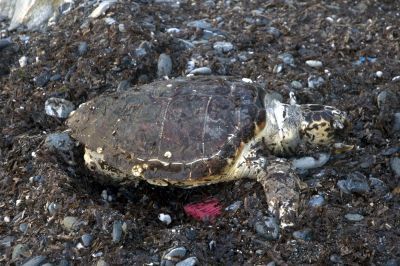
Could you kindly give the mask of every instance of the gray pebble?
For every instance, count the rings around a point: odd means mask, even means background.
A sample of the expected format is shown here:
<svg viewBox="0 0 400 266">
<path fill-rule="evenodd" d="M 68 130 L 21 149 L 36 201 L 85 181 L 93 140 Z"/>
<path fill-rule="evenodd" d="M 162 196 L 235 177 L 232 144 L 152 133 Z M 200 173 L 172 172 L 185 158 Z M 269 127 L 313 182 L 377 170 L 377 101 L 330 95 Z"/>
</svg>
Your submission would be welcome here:
<svg viewBox="0 0 400 266">
<path fill-rule="evenodd" d="M 42 71 L 38 76 L 34 78 L 35 85 L 39 87 L 43 87 L 50 81 L 51 75 L 48 71 Z"/>
<path fill-rule="evenodd" d="M 381 180 L 377 178 L 371 177 L 369 179 L 370 185 L 373 191 L 379 194 L 383 194 L 389 191 L 385 183 Z"/>
<path fill-rule="evenodd" d="M 47 135 L 44 143 L 45 147 L 46 147 L 51 150 L 54 151 L 68 152 L 72 150 L 74 146 L 74 143 L 70 137 L 67 133 L 53 133 L 48 135 Z"/>
<path fill-rule="evenodd" d="M 190 74 L 197 75 L 208 75 L 212 73 L 212 70 L 208 67 L 199 67 L 201 68 L 196 68 L 191 71 Z"/>
<path fill-rule="evenodd" d="M 390 165 L 393 171 L 396 176 L 400 176 L 400 158 L 398 157 L 392 157 L 390 161 Z"/>
<path fill-rule="evenodd" d="M 11 40 L 11 38 L 3 38 L 5 39 L 0 39 L 0 50 L 1 50 L 9 46 L 13 43 Z"/>
<path fill-rule="evenodd" d="M 115 244 L 116 243 L 120 242 L 122 235 L 122 222 L 120 221 L 114 221 L 113 225 L 112 236 L 112 240 Z"/>
<path fill-rule="evenodd" d="M 42 264 L 46 259 L 46 257 L 44 256 L 37 256 L 35 257 L 34 257 L 29 260 L 23 264 L 21 265 L 24 266 L 38 266 Z"/>
<path fill-rule="evenodd" d="M 159 56 L 158 60 L 157 69 L 157 76 L 159 77 L 170 76 L 170 75 L 172 71 L 172 62 L 171 57 L 167 54 L 163 53 Z"/>
<path fill-rule="evenodd" d="M 272 261 L 270 262 L 265 266 L 276 266 L 276 263 L 274 261 Z"/>
<path fill-rule="evenodd" d="M 310 228 L 305 228 L 307 229 L 300 230 L 293 232 L 293 237 L 299 240 L 308 241 L 310 241 L 312 238 L 312 232 Z"/>
<path fill-rule="evenodd" d="M 50 81 L 57 81 L 61 80 L 61 75 L 59 74 L 55 74 L 50 77 Z"/>
<path fill-rule="evenodd" d="M 29 227 L 27 223 L 21 223 L 19 226 L 19 230 L 23 233 L 25 234 L 27 232 L 28 228 Z"/>
<path fill-rule="evenodd" d="M 394 131 L 400 131 L 400 112 L 398 112 L 394 114 L 393 130 Z"/>
<path fill-rule="evenodd" d="M 178 248 L 173 248 L 166 252 L 164 256 L 163 257 L 164 260 L 174 261 L 176 261 L 174 262 L 182 260 L 186 255 L 187 251 L 188 250 L 184 247 L 176 247 Z"/>
<path fill-rule="evenodd" d="M 385 262 L 384 266 L 399 266 L 400 264 L 400 259 L 389 259 L 389 260 Z"/>
<path fill-rule="evenodd" d="M 303 88 L 303 84 L 302 86 L 301 82 L 295 80 L 291 82 L 291 87 L 295 89 L 301 89 Z"/>
<path fill-rule="evenodd" d="M 345 215 L 345 218 L 350 221 L 354 221 L 355 222 L 360 221 L 364 219 L 364 216 L 363 216 L 359 214 L 358 214 L 349 213 Z"/>
<path fill-rule="evenodd" d="M 330 257 L 330 261 L 334 263 L 342 264 L 343 262 L 342 258 L 338 255 L 336 254 L 332 254 Z"/>
<path fill-rule="evenodd" d="M 393 155 L 395 153 L 400 152 L 400 146 L 398 147 L 390 147 L 386 149 L 384 149 L 381 153 L 382 155 L 387 156 Z"/>
<path fill-rule="evenodd" d="M 28 246 L 24 244 L 18 244 L 13 248 L 12 255 L 12 261 L 14 261 L 22 257 L 26 257 L 30 256 L 30 251 Z"/>
<path fill-rule="evenodd" d="M 131 81 L 129 80 L 123 80 L 118 84 L 117 91 L 118 92 L 123 92 L 128 90 L 131 86 Z"/>
<path fill-rule="evenodd" d="M 72 216 L 68 216 L 63 219 L 62 224 L 65 229 L 69 231 L 78 231 L 79 228 L 81 223 L 78 219 L 77 217 Z"/>
<path fill-rule="evenodd" d="M 295 63 L 293 55 L 289 53 L 282 53 L 284 54 L 280 54 L 278 57 L 285 65 L 294 66 L 295 66 Z"/>
<path fill-rule="evenodd" d="M 354 193 L 358 193 L 363 194 L 368 192 L 370 188 L 366 178 L 364 175 L 358 172 L 354 172 L 348 176 L 346 180 L 338 180 L 337 185 L 342 192 L 348 194 Z"/>
<path fill-rule="evenodd" d="M 224 209 L 227 211 L 229 211 L 236 212 L 242 205 L 242 201 L 237 201 L 233 203 Z"/>
<path fill-rule="evenodd" d="M 34 182 L 37 183 L 43 183 L 45 179 L 42 175 L 36 175 L 31 177 L 30 176 L 29 180 L 32 184 Z"/>
<path fill-rule="evenodd" d="M 91 234 L 85 234 L 81 236 L 81 238 L 82 242 L 85 247 L 89 247 L 92 244 L 93 238 Z"/>
<path fill-rule="evenodd" d="M 203 20 L 197 20 L 188 22 L 186 25 L 189 27 L 197 28 L 202 29 L 211 29 L 212 25 L 208 22 L 206 20 L 202 19 Z"/>
<path fill-rule="evenodd" d="M 80 42 L 78 45 L 78 52 L 79 56 L 81 56 L 85 55 L 88 50 L 88 46 L 87 42 Z"/>
<path fill-rule="evenodd" d="M 233 44 L 231 42 L 227 42 L 221 41 L 219 42 L 215 42 L 213 45 L 213 47 L 217 52 L 222 53 L 228 52 L 232 50 L 233 50 Z"/>
<path fill-rule="evenodd" d="M 325 82 L 325 81 L 322 77 L 313 75 L 311 75 L 308 79 L 308 87 L 312 89 L 321 87 Z"/>
<path fill-rule="evenodd" d="M 53 264 L 51 263 L 46 263 L 44 264 L 40 265 L 42 266 L 53 266 Z"/>
<path fill-rule="evenodd" d="M 273 27 L 269 27 L 267 30 L 268 33 L 272 35 L 276 38 L 279 38 L 281 35 L 281 33 L 277 28 Z"/>
<path fill-rule="evenodd" d="M 60 118 L 67 118 L 70 113 L 75 109 L 75 107 L 73 103 L 65 99 L 52 97 L 52 98 L 47 99 L 45 103 L 45 111 L 47 115 Z"/>
<path fill-rule="evenodd" d="M 195 257 L 190 257 L 182 261 L 177 263 L 175 266 L 194 266 L 199 264 L 199 262 L 197 258 Z"/>
<path fill-rule="evenodd" d="M 0 240 L 0 245 L 4 247 L 11 247 L 12 243 L 15 239 L 15 237 L 13 236 L 7 236 L 1 239 Z"/>
<path fill-rule="evenodd" d="M 68 260 L 64 259 L 61 259 L 59 263 L 58 262 L 58 266 L 70 266 L 71 264 Z"/>
<path fill-rule="evenodd" d="M 268 240 L 273 240 L 278 239 L 279 235 L 279 227 L 278 223 L 276 219 L 272 217 L 268 217 L 263 221 L 257 221 L 255 224 L 255 229 L 258 235 Z"/>
<path fill-rule="evenodd" d="M 47 208 L 50 214 L 51 216 L 52 214 L 52 216 L 56 214 L 58 209 L 59 209 L 59 207 L 57 203 L 51 202 L 48 206 Z"/>
<path fill-rule="evenodd" d="M 96 266 L 109 266 L 109 263 L 108 263 L 102 259 L 101 258 L 98 262 L 97 260 Z"/>
<path fill-rule="evenodd" d="M 315 195 L 311 197 L 308 203 L 309 206 L 315 208 L 322 207 L 325 201 L 324 197 L 321 195 Z"/>
<path fill-rule="evenodd" d="M 381 91 L 377 96 L 377 104 L 379 108 L 381 108 L 390 100 L 388 99 L 395 96 L 393 95 L 392 94 L 392 93 L 385 90 Z"/>
</svg>

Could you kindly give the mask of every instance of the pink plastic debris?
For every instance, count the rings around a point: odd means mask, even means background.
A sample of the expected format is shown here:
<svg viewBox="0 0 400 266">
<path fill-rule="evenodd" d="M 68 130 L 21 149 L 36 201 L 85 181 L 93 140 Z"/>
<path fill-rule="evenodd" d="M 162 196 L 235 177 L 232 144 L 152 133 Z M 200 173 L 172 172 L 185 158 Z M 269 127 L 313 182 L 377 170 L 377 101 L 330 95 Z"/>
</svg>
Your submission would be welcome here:
<svg viewBox="0 0 400 266">
<path fill-rule="evenodd" d="M 191 203 L 184 206 L 184 210 L 187 215 L 192 217 L 197 220 L 202 221 L 211 221 L 211 222 L 215 221 L 216 217 L 220 215 L 221 213 L 221 207 L 220 203 L 217 198 L 213 198 L 202 202 L 195 203 Z"/>
</svg>

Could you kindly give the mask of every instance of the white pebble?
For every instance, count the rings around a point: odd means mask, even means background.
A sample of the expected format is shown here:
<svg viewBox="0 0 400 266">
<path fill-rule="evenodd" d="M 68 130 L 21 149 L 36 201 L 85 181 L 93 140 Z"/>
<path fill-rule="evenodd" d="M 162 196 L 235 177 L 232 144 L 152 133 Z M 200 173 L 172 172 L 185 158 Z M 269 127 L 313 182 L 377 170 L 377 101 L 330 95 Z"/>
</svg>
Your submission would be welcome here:
<svg viewBox="0 0 400 266">
<path fill-rule="evenodd" d="M 383 72 L 381 71 L 377 71 L 376 73 L 376 77 L 381 78 L 383 76 Z"/>
<path fill-rule="evenodd" d="M 116 1 L 117 0 L 110 0 L 102 2 L 101 2 L 97 8 L 93 10 L 93 12 L 88 16 L 91 18 L 96 18 L 100 16 L 106 12 Z"/>
<path fill-rule="evenodd" d="M 251 79 L 247 78 L 242 78 L 242 81 L 246 83 L 253 83 L 253 81 Z"/>
<path fill-rule="evenodd" d="M 28 62 L 28 58 L 26 56 L 22 56 L 19 60 L 19 63 L 21 67 L 25 67 L 26 66 Z"/>
<path fill-rule="evenodd" d="M 397 82 L 395 81 L 400 81 L 400 76 L 396 76 L 392 78 L 392 81 Z"/>
<path fill-rule="evenodd" d="M 168 225 L 172 222 L 172 219 L 170 215 L 168 214 L 160 213 L 158 217 L 159 220 L 165 224 Z"/>
<path fill-rule="evenodd" d="M 315 60 L 307 60 L 306 63 L 309 66 L 315 68 L 319 68 L 323 66 L 321 65 L 323 65 L 321 61 Z"/>
<path fill-rule="evenodd" d="M 326 163 L 327 163 L 330 157 L 329 154 L 325 153 L 319 153 L 314 157 L 308 156 L 296 159 L 292 162 L 294 168 L 299 169 L 304 169 L 302 170 L 317 168 L 322 166 Z"/>
<path fill-rule="evenodd" d="M 119 24 L 118 27 L 119 31 L 122 32 L 126 32 L 126 29 L 124 24 Z"/>
</svg>

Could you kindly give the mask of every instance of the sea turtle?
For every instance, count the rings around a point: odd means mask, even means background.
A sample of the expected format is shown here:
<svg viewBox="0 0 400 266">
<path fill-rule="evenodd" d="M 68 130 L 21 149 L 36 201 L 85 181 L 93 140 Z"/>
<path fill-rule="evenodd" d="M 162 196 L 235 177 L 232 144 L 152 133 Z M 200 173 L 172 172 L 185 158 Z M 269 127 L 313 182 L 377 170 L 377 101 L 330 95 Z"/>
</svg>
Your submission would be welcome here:
<svg viewBox="0 0 400 266">
<path fill-rule="evenodd" d="M 102 95 L 83 104 L 66 120 L 74 138 L 84 144 L 85 148 L 84 160 L 89 168 L 120 181 L 139 178 L 156 185 L 173 185 L 187 188 L 247 177 L 256 179 L 262 184 L 265 190 L 270 210 L 276 215 L 288 218 L 296 208 L 299 195 L 297 191 L 297 179 L 287 160 L 272 160 L 268 155 L 286 155 L 330 145 L 337 133 L 343 130 L 346 122 L 346 114 L 333 107 L 311 104 L 307 105 L 285 104 L 277 100 L 275 94 L 264 89 L 259 85 L 236 78 L 215 76 L 201 76 L 159 81 L 133 88 L 127 91 Z"/>
</svg>

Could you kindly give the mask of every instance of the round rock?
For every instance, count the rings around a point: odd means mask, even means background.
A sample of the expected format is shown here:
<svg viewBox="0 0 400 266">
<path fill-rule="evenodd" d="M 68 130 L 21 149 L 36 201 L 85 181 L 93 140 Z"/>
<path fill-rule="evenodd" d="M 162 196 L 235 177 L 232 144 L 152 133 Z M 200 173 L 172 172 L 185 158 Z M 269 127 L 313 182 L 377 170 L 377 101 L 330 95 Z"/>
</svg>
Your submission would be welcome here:
<svg viewBox="0 0 400 266">
<path fill-rule="evenodd" d="M 67 118 L 70 113 L 75 109 L 75 107 L 73 103 L 67 100 L 60 98 L 53 97 L 48 99 L 47 99 L 45 103 L 45 111 L 47 115 L 59 118 Z"/>
</svg>

